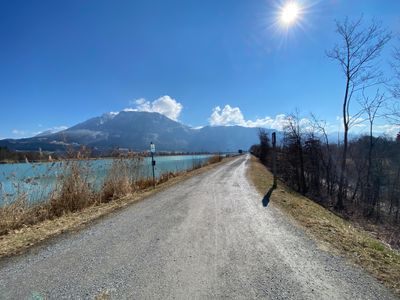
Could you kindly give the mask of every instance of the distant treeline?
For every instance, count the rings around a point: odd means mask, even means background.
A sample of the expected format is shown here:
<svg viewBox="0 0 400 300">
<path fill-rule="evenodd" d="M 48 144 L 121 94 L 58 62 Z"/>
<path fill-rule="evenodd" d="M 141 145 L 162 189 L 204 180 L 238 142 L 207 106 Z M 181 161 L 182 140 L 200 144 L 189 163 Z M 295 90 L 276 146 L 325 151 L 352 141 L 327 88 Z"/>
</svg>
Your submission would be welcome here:
<svg viewBox="0 0 400 300">
<path fill-rule="evenodd" d="M 20 162 L 24 162 L 27 160 L 31 162 L 34 161 L 39 161 L 48 160 L 50 155 L 51 160 L 52 159 L 57 159 L 60 157 L 55 153 L 50 154 L 45 152 L 39 151 L 34 152 L 32 151 L 14 151 L 10 150 L 6 147 L 0 147 L 0 163 Z"/>
<path fill-rule="evenodd" d="M 149 156 L 149 151 L 135 151 L 128 149 L 123 149 L 117 148 L 106 151 L 101 151 L 84 146 L 78 148 L 74 147 L 66 147 L 65 151 L 52 152 L 42 151 L 40 149 L 37 151 L 17 151 L 11 150 L 6 147 L 0 147 L 0 163 L 8 163 L 27 162 L 25 161 L 33 162 L 58 160 L 67 159 L 78 159 L 85 158 L 89 159 L 112 158 L 129 157 L 133 155 L 145 156 Z M 171 151 L 161 151 L 156 153 L 157 156 L 186 155 L 203 155 L 212 154 L 209 152 L 193 152 Z"/>
</svg>

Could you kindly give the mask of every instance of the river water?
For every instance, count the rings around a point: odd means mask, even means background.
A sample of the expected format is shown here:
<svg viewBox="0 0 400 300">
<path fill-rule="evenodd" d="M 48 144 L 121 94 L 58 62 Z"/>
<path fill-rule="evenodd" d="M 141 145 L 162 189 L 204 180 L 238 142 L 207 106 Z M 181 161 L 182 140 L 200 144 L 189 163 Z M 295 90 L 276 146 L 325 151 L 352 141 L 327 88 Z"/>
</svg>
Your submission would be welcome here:
<svg viewBox="0 0 400 300">
<path fill-rule="evenodd" d="M 29 163 L 7 164 L 0 165 L 0 206 L 14 201 L 20 194 L 26 194 L 28 201 L 33 202 L 43 201 L 48 199 L 50 193 L 57 188 L 58 179 L 65 174 L 68 161 L 62 161 L 58 162 Z M 178 156 L 162 156 L 156 157 L 155 176 L 158 177 L 162 174 L 168 172 L 175 172 L 188 170 L 199 164 L 204 164 L 210 157 L 210 155 L 180 155 Z M 97 160 L 83 160 L 79 162 L 86 170 L 94 189 L 99 189 L 106 178 L 112 166 L 114 159 L 99 159 Z M 148 178 L 152 177 L 151 157 L 147 157 L 135 162 L 135 176 L 137 179 L 142 178 Z"/>
</svg>

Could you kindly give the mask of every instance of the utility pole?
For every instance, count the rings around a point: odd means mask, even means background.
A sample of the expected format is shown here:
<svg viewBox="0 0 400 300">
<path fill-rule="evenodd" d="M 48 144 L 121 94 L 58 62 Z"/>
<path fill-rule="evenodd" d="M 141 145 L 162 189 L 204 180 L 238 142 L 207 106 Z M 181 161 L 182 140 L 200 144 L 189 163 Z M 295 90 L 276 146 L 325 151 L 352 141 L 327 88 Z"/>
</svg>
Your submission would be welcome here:
<svg viewBox="0 0 400 300">
<path fill-rule="evenodd" d="M 150 144 L 151 159 L 152 167 L 153 184 L 154 189 L 155 187 L 155 169 L 156 161 L 154 160 L 155 148 L 155 143 L 154 145 L 152 141 Z"/>
<path fill-rule="evenodd" d="M 276 132 L 273 132 L 272 135 L 272 142 L 273 150 L 272 154 L 273 164 L 273 188 L 275 189 L 277 186 L 277 182 L 276 165 Z"/>
</svg>

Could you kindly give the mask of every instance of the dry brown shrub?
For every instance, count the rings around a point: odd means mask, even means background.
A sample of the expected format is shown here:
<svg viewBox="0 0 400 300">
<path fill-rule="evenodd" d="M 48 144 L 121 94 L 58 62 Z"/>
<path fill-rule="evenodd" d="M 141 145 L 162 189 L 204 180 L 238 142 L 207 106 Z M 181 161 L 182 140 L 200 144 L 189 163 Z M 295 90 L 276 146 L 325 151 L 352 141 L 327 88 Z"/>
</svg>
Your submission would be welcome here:
<svg viewBox="0 0 400 300">
<path fill-rule="evenodd" d="M 142 179 L 137 179 L 139 180 L 135 181 L 134 186 L 135 190 L 143 190 L 153 186 L 154 184 L 153 180 L 150 178 L 144 178 Z"/>
<path fill-rule="evenodd" d="M 209 163 L 207 164 L 212 164 L 220 162 L 223 160 L 223 156 L 222 156 L 218 154 L 219 155 L 214 155 L 208 159 L 210 160 L 206 161 Z"/>
<path fill-rule="evenodd" d="M 25 196 L 19 198 L 14 202 L 0 207 L 0 235 L 6 234 L 10 230 L 16 229 L 20 227 L 26 217 L 28 209 L 27 201 Z"/>
<path fill-rule="evenodd" d="M 166 182 L 171 178 L 177 177 L 176 176 L 180 173 L 167 172 L 162 174 L 161 175 L 157 181 L 157 184 L 160 184 Z"/>
<path fill-rule="evenodd" d="M 133 156 L 126 158 L 119 158 L 114 160 L 112 164 L 111 168 L 103 184 L 101 192 L 101 202 L 108 202 L 114 199 L 123 197 L 132 193 L 136 190 L 135 182 L 137 181 L 140 176 L 140 166 L 142 158 L 138 156 Z"/>
<path fill-rule="evenodd" d="M 60 182 L 60 190 L 50 199 L 50 215 L 59 216 L 67 212 L 75 212 L 91 205 L 95 202 L 95 194 L 90 185 L 88 178 L 90 170 L 89 167 L 80 161 L 70 161 L 66 163 L 64 173 L 65 175 L 59 178 Z"/>
</svg>

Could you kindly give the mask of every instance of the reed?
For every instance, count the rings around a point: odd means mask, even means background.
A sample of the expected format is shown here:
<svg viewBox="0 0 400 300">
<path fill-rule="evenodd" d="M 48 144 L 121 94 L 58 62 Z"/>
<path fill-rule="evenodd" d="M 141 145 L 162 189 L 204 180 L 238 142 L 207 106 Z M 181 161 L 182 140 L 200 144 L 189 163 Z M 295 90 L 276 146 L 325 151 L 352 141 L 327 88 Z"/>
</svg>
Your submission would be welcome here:
<svg viewBox="0 0 400 300">
<path fill-rule="evenodd" d="M 94 190 L 89 180 L 90 168 L 85 162 L 77 160 L 79 161 L 70 161 L 65 164 L 65 169 L 62 176 L 59 179 L 59 189 L 58 187 L 50 199 L 49 204 L 50 215 L 58 217 L 68 212 L 74 212 L 93 205 L 96 201 L 97 194 Z"/>
<path fill-rule="evenodd" d="M 209 158 L 208 163 L 208 164 L 212 164 L 220 162 L 223 160 L 223 156 L 218 154 L 217 155 L 213 155 L 213 156 Z"/>
<path fill-rule="evenodd" d="M 83 158 L 65 161 L 62 166 L 61 173 L 57 178 L 57 182 L 54 188 L 47 196 L 47 200 L 29 204 L 27 192 L 18 191 L 16 199 L 4 205 L 0 206 L 0 236 L 27 226 L 39 223 L 45 220 L 58 218 L 65 214 L 78 212 L 86 208 L 117 200 L 145 190 L 166 182 L 188 171 L 166 172 L 157 177 L 155 182 L 150 178 L 144 177 L 140 170 L 144 159 L 138 156 L 131 156 L 114 159 L 103 183 L 96 189 L 95 184 L 96 180 L 93 176 L 93 171 L 88 161 Z M 191 171 L 207 165 L 220 162 L 223 156 L 216 155 L 204 162 L 193 159 Z M 6 199 L 6 196 L 0 194 L 0 198 Z"/>
<path fill-rule="evenodd" d="M 138 156 L 134 156 L 127 158 L 119 158 L 114 160 L 106 178 L 103 184 L 100 194 L 100 198 L 101 202 L 108 202 L 112 200 L 120 198 L 131 194 L 137 190 L 141 189 L 143 187 L 138 187 L 136 183 L 139 179 L 141 177 L 140 172 L 140 167 L 142 162 L 142 158 Z"/>
</svg>

